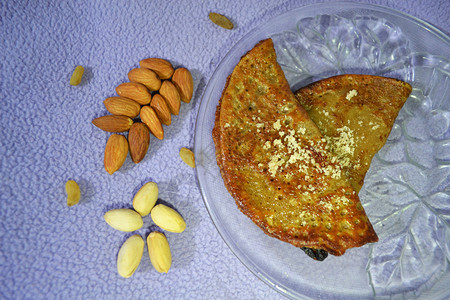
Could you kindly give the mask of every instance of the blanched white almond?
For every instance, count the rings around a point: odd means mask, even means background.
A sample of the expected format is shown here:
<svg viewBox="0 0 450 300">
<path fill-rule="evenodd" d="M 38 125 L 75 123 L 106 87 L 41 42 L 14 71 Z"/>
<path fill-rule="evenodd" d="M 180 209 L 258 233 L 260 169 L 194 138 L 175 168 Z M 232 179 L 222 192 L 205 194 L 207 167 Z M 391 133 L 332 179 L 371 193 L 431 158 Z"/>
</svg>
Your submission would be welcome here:
<svg viewBox="0 0 450 300">
<path fill-rule="evenodd" d="M 143 255 L 145 242 L 140 235 L 133 235 L 125 241 L 119 251 L 117 259 L 117 268 L 119 275 L 125 278 L 128 278 L 132 276 L 138 267 Z"/>
<path fill-rule="evenodd" d="M 147 244 L 149 256 L 152 264 L 157 271 L 161 273 L 167 273 L 171 266 L 172 258 L 168 241 L 164 234 L 160 232 L 151 232 L 147 238 Z"/>
<path fill-rule="evenodd" d="M 105 213 L 104 218 L 107 223 L 113 228 L 121 231 L 128 232 L 134 231 L 140 229 L 143 225 L 143 221 L 141 215 L 134 210 L 122 208 L 123 209 L 114 209 L 109 211 Z"/>
<path fill-rule="evenodd" d="M 167 206 L 162 204 L 157 204 L 151 211 L 151 217 L 155 224 L 163 229 L 171 232 L 180 233 L 184 231 L 186 227 L 186 223 L 182 217 L 178 212 L 171 208 Z"/>
<path fill-rule="evenodd" d="M 154 206 L 158 198 L 158 193 L 159 193 L 157 184 L 153 182 L 148 182 L 143 185 L 134 197 L 133 202 L 133 207 L 141 216 L 145 216 L 149 214 L 151 210 Z"/>
</svg>

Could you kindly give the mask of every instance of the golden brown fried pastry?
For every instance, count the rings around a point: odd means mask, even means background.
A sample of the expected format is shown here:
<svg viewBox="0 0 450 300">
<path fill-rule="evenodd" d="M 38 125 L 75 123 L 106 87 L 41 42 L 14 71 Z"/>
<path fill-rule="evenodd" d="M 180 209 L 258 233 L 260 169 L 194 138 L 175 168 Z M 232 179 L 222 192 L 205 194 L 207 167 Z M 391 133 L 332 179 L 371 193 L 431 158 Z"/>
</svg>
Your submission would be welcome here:
<svg viewBox="0 0 450 300">
<path fill-rule="evenodd" d="M 364 178 L 373 157 L 385 144 L 395 120 L 400 110 L 411 92 L 411 86 L 407 83 L 396 79 L 367 75 L 355 75 L 349 74 L 332 77 L 315 82 L 295 92 L 295 96 L 321 131 L 328 143 L 328 149 L 335 154 L 356 192 L 359 192 L 364 182 Z"/>
<path fill-rule="evenodd" d="M 216 157 L 226 187 L 235 200 L 240 210 L 250 218 L 268 235 L 290 243 L 294 246 L 325 250 L 334 255 L 341 255 L 349 248 L 358 247 L 371 242 L 376 242 L 378 238 L 364 211 L 357 194 L 352 187 L 336 158 L 326 150 L 327 143 L 317 127 L 295 98 L 283 73 L 277 62 L 272 40 L 268 39 L 259 43 L 242 58 L 228 78 L 216 112 L 216 119 L 213 134 L 216 150 Z"/>
</svg>

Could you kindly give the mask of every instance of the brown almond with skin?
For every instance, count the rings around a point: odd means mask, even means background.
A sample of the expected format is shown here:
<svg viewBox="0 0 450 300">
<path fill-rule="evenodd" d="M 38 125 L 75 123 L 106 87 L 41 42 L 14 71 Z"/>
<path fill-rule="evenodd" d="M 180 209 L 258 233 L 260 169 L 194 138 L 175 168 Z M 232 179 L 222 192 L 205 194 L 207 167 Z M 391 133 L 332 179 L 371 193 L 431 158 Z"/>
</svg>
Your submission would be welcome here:
<svg viewBox="0 0 450 300">
<path fill-rule="evenodd" d="M 145 156 L 148 150 L 150 141 L 150 132 L 147 126 L 143 123 L 139 122 L 135 122 L 131 127 L 128 134 L 128 139 L 130 155 L 134 163 L 139 163 Z"/>
<path fill-rule="evenodd" d="M 172 77 L 172 82 L 177 88 L 179 92 L 181 100 L 186 103 L 188 103 L 191 101 L 193 94 L 193 79 L 191 74 L 189 70 L 185 68 L 179 68 L 177 69 L 176 69 Z"/>
<path fill-rule="evenodd" d="M 142 122 L 146 124 L 153 135 L 157 138 L 161 140 L 162 140 L 164 136 L 164 132 L 160 121 L 158 118 L 156 113 L 152 107 L 148 106 L 144 106 L 141 108 L 140 117 L 142 121 Z"/>
<path fill-rule="evenodd" d="M 174 73 L 174 69 L 172 65 L 169 61 L 159 58 L 148 58 L 140 61 L 140 67 L 149 69 L 153 71 L 158 75 L 160 79 L 169 79 L 172 75 Z"/>
<path fill-rule="evenodd" d="M 125 136 L 117 134 L 112 134 L 109 138 L 106 144 L 104 155 L 104 167 L 106 171 L 110 174 L 112 174 L 118 170 L 124 163 L 128 153 L 128 142 Z"/>
<path fill-rule="evenodd" d="M 150 91 L 158 91 L 161 85 L 161 81 L 158 76 L 155 72 L 149 69 L 145 68 L 134 68 L 136 69 L 132 69 L 128 74 L 128 77 L 131 82 L 135 82 L 140 83 L 147 87 Z"/>
<path fill-rule="evenodd" d="M 119 96 L 131 99 L 135 101 L 141 105 L 146 105 L 150 103 L 151 99 L 151 95 L 147 88 L 142 84 L 135 82 L 125 82 L 127 83 L 123 83 L 116 87 L 116 91 Z"/>
<path fill-rule="evenodd" d="M 165 100 L 161 95 L 157 94 L 155 95 L 154 95 L 151 101 L 150 106 L 153 108 L 162 124 L 167 125 L 167 126 L 171 124 L 171 114 L 168 106 Z"/>
<path fill-rule="evenodd" d="M 92 122 L 94 125 L 103 130 L 109 132 L 123 132 L 128 131 L 131 127 L 133 123 L 132 119 L 126 116 L 116 115 L 107 115 L 94 119 Z"/>
<path fill-rule="evenodd" d="M 181 100 L 180 95 L 177 89 L 173 83 L 167 80 L 164 80 L 162 84 L 159 92 L 161 96 L 165 99 L 171 113 L 175 115 L 178 115 L 180 110 Z"/>
<path fill-rule="evenodd" d="M 134 118 L 138 116 L 140 111 L 140 104 L 133 100 L 128 98 L 120 97 L 110 97 L 106 99 L 105 99 L 103 103 L 108 111 L 114 115 L 121 115 L 126 116 L 130 118 Z"/>
</svg>

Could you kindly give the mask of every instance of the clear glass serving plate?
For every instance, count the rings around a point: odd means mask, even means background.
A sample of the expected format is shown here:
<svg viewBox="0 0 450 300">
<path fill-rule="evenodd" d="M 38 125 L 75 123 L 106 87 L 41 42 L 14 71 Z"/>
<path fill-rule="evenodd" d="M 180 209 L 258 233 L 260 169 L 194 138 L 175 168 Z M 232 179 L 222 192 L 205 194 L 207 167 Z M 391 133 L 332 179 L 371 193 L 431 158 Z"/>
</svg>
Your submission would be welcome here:
<svg viewBox="0 0 450 300">
<path fill-rule="evenodd" d="M 450 38 L 431 25 L 408 15 L 382 7 L 364 4 L 342 2 L 337 4 L 316 4 L 295 9 L 277 17 L 254 29 L 235 44 L 216 69 L 205 90 L 196 125 L 195 147 L 198 181 L 208 211 L 219 232 L 232 251 L 256 276 L 285 295 L 292 298 L 357 299 L 449 298 L 450 218 Z M 377 243 L 349 250 L 341 257 L 329 256 L 323 263 L 312 260 L 299 249 L 266 235 L 248 218 L 240 212 L 225 187 L 216 162 L 212 133 L 215 111 L 227 78 L 241 57 L 259 41 L 270 36 L 274 41 L 279 62 L 293 90 L 324 77 L 348 73 L 370 74 L 399 78 L 412 84 L 413 91 L 397 118 L 387 143 L 375 156 L 360 194 L 361 200 L 380 239 Z"/>
</svg>

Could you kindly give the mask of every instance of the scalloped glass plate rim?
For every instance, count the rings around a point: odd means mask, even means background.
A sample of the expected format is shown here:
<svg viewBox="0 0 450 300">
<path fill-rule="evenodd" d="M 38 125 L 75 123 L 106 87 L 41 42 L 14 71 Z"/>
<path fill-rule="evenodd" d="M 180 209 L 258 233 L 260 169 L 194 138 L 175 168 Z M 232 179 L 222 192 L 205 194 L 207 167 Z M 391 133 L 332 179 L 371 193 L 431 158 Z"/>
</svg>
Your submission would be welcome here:
<svg viewBox="0 0 450 300">
<path fill-rule="evenodd" d="M 304 298 L 309 296 L 305 295 L 302 290 L 298 291 L 294 291 L 287 289 L 276 281 L 271 274 L 264 273 L 259 266 L 249 259 L 247 255 L 240 250 L 239 246 L 235 244 L 231 234 L 224 229 L 216 214 L 212 209 L 205 191 L 205 184 L 203 180 L 201 157 L 201 139 L 202 121 L 201 117 L 205 115 L 205 111 L 212 93 L 221 83 L 220 92 L 223 87 L 224 83 L 222 74 L 224 65 L 230 64 L 234 67 L 239 60 L 232 57 L 239 48 L 242 56 L 252 47 L 248 47 L 244 51 L 241 46 L 247 42 L 250 46 L 254 41 L 255 37 L 259 35 L 268 24 L 272 24 L 281 18 L 295 17 L 297 22 L 299 19 L 298 15 L 305 11 L 335 8 L 329 6 L 338 5 L 337 12 L 343 12 L 348 9 L 355 9 L 374 10 L 378 12 L 390 14 L 405 19 L 415 25 L 425 29 L 446 44 L 450 45 L 450 38 L 441 31 L 432 25 L 413 16 L 390 8 L 372 4 L 357 3 L 349 2 L 339 2 L 337 3 L 326 3 L 312 4 L 296 8 L 271 18 L 265 23 L 253 29 L 245 35 L 235 44 L 231 48 L 216 68 L 209 81 L 205 89 L 200 105 L 196 123 L 194 149 L 196 156 L 197 166 L 196 170 L 197 180 L 205 205 L 211 218 L 219 233 L 229 248 L 244 265 L 261 280 L 273 288 L 286 296 L 294 298 L 300 297 Z M 217 78 L 221 77 L 222 82 L 217 82 Z"/>
</svg>

